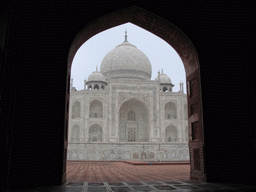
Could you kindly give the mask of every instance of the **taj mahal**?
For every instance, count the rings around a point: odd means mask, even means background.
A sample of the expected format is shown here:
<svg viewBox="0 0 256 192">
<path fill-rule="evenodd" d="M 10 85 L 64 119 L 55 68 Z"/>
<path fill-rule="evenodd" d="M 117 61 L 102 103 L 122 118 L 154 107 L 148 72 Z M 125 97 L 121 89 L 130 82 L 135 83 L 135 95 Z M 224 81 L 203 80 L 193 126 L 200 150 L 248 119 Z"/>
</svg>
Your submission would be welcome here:
<svg viewBox="0 0 256 192">
<path fill-rule="evenodd" d="M 147 56 L 135 46 L 129 43 L 127 39 L 127 33 L 125 33 L 125 38 L 124 42 L 118 45 L 105 56 L 102 61 L 99 70 L 92 72 L 84 83 L 84 89 L 77 91 L 71 79 L 70 92 L 69 120 L 68 139 L 68 149 L 67 160 L 87 160 L 116 161 L 133 160 L 156 161 L 176 161 L 189 160 L 189 153 L 188 144 L 189 138 L 187 104 L 187 95 L 184 94 L 183 83 L 180 83 L 180 90 L 177 92 L 173 92 L 173 85 L 170 77 L 162 72 L 158 71 L 158 76 L 153 80 L 151 80 L 152 70 L 151 64 Z"/>
</svg>

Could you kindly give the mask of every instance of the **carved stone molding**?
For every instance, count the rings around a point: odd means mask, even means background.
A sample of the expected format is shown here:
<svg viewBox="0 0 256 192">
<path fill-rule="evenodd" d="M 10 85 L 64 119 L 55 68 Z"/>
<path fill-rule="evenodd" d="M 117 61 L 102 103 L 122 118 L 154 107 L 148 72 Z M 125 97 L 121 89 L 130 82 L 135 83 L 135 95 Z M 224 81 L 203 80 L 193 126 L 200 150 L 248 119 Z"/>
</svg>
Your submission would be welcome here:
<svg viewBox="0 0 256 192">
<path fill-rule="evenodd" d="M 169 99 L 165 99 L 162 103 L 162 107 L 164 107 L 167 103 L 171 102 L 176 104 L 177 106 L 177 100 Z"/>
<path fill-rule="evenodd" d="M 72 98 L 71 102 L 72 101 L 71 105 L 72 104 L 71 106 L 73 106 L 73 105 L 77 100 L 81 105 L 82 103 L 82 98 Z"/>
<path fill-rule="evenodd" d="M 125 102 L 133 98 L 135 98 L 143 102 L 144 103 L 150 108 L 150 94 L 148 93 L 142 93 L 126 92 L 119 92 L 118 95 L 118 107 L 119 109 L 121 105 Z"/>
<path fill-rule="evenodd" d="M 189 143 L 189 147 L 191 159 L 190 165 L 191 163 L 191 171 L 201 171 L 199 172 L 204 173 L 204 159 L 203 155 L 204 151 L 204 143 L 202 142 L 191 142 Z"/>
<path fill-rule="evenodd" d="M 92 96 L 94 97 L 89 97 L 88 100 L 89 105 L 92 101 L 97 100 L 98 100 L 103 103 L 104 102 L 104 98 L 102 97 L 96 96 Z"/>
<path fill-rule="evenodd" d="M 88 123 L 87 122 L 88 128 L 88 130 L 90 126 L 94 124 L 99 124 L 103 130 L 104 126 L 104 124 L 102 120 L 92 120 L 94 121 L 90 120 L 92 121 L 87 121 Z"/>
<path fill-rule="evenodd" d="M 178 126 L 177 119 L 176 121 L 170 122 L 165 122 L 164 127 L 165 130 L 167 127 L 172 125 L 176 127 L 178 132 Z"/>
<path fill-rule="evenodd" d="M 75 125 L 79 126 L 80 128 L 81 126 L 81 122 L 79 121 L 71 121 L 70 126 L 69 124 L 69 129 L 70 129 Z"/>
</svg>

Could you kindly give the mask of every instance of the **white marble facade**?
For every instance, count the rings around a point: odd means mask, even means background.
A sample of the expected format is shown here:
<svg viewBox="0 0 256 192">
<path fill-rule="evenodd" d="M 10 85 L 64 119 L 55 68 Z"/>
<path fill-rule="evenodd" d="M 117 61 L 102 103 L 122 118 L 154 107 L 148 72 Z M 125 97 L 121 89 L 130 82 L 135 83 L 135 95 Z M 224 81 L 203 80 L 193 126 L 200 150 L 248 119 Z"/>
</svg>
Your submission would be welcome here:
<svg viewBox="0 0 256 192">
<path fill-rule="evenodd" d="M 189 160 L 188 139 L 187 97 L 183 92 L 183 84 L 181 83 L 179 92 L 172 92 L 173 85 L 170 78 L 166 74 L 158 72 L 158 76 L 155 80 L 151 80 L 151 65 L 146 55 L 128 42 L 125 35 L 125 41 L 107 54 L 103 59 L 100 69 L 92 73 L 85 82 L 85 86 L 84 90 L 76 91 L 71 82 L 68 141 L 68 160 L 175 160 Z"/>
</svg>

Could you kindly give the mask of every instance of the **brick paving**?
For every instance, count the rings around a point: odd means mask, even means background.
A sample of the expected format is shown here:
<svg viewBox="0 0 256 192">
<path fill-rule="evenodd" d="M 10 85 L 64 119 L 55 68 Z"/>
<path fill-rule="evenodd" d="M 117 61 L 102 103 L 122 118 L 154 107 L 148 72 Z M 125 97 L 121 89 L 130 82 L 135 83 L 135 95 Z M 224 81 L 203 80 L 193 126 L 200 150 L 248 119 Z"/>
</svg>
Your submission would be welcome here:
<svg viewBox="0 0 256 192">
<path fill-rule="evenodd" d="M 122 162 L 92 161 L 82 161 L 78 162 L 72 161 L 67 161 L 67 174 L 66 181 L 85 182 L 105 182 L 136 181 L 156 181 L 163 180 L 161 181 L 174 180 L 189 180 L 190 178 L 189 174 L 190 170 L 190 165 L 133 165 Z"/>
</svg>

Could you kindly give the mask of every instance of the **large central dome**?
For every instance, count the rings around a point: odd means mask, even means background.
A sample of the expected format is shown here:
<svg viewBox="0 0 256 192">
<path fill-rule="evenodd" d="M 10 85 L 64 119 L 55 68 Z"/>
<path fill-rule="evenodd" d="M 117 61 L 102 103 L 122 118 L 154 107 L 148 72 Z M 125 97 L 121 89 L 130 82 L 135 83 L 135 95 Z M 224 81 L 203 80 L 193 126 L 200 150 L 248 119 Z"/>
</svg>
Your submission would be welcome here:
<svg viewBox="0 0 256 192">
<path fill-rule="evenodd" d="M 149 60 L 145 54 L 127 41 L 127 34 L 125 37 L 125 41 L 121 44 L 117 46 L 112 50 L 104 57 L 100 67 L 100 72 L 108 79 L 123 78 L 142 79 L 149 80 L 151 79 L 152 71 L 151 65 Z"/>
</svg>

